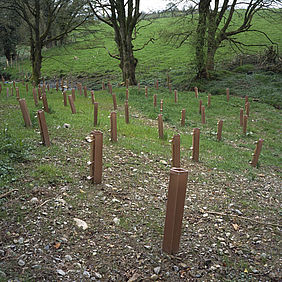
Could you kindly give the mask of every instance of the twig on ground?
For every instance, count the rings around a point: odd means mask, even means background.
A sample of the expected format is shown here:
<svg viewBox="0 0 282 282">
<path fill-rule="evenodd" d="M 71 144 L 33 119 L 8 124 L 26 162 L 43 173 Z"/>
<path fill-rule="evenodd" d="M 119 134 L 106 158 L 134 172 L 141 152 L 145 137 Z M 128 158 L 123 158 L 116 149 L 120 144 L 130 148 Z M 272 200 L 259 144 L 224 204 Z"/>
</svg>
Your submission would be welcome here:
<svg viewBox="0 0 282 282">
<path fill-rule="evenodd" d="M 13 189 L 5 193 L 0 195 L 0 199 L 5 197 L 12 193 L 13 192 L 18 191 L 18 189 Z"/>
<path fill-rule="evenodd" d="M 36 207 L 36 209 L 40 208 L 41 207 L 47 203 L 53 200 L 54 199 L 50 199 L 43 202 L 43 203 Z"/>
</svg>

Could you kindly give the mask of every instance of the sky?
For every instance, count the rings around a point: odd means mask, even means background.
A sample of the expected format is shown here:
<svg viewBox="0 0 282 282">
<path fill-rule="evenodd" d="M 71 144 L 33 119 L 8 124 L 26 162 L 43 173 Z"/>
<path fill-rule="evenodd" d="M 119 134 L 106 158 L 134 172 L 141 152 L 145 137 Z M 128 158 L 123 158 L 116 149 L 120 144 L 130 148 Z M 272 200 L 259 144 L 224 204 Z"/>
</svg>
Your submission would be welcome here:
<svg viewBox="0 0 282 282">
<path fill-rule="evenodd" d="M 169 1 L 165 0 L 140 0 L 140 10 L 146 12 L 148 12 L 152 10 L 161 10 L 165 9 L 166 6 Z"/>
</svg>

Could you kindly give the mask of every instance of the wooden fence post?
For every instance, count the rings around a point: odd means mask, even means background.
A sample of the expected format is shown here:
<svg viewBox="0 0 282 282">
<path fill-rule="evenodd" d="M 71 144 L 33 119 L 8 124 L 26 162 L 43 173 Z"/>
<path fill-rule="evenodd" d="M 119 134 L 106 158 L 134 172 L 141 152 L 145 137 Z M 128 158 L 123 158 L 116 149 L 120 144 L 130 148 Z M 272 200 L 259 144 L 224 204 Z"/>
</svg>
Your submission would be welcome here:
<svg viewBox="0 0 282 282">
<path fill-rule="evenodd" d="M 42 96 L 43 108 L 45 112 L 49 113 L 49 109 L 47 99 L 45 91 Z"/>
<path fill-rule="evenodd" d="M 201 118 L 202 124 L 205 124 L 206 123 L 205 114 L 205 107 L 206 106 L 202 105 L 201 110 Z"/>
<path fill-rule="evenodd" d="M 158 117 L 158 126 L 159 138 L 162 139 L 164 138 L 163 125 L 163 123 L 162 114 L 159 114 Z"/>
<path fill-rule="evenodd" d="M 166 208 L 166 216 L 165 221 L 164 234 L 162 246 L 163 251 L 169 254 L 174 254 L 178 252 L 180 243 L 181 232 L 185 201 L 188 176 L 188 171 L 184 169 L 180 168 L 172 168 L 170 171 L 170 175 L 168 191 L 168 198 Z"/>
<path fill-rule="evenodd" d="M 148 97 L 148 88 L 149 87 L 145 86 L 145 96 Z"/>
<path fill-rule="evenodd" d="M 223 121 L 224 120 L 220 120 L 218 121 L 217 136 L 217 140 L 220 141 L 222 136 Z"/>
<path fill-rule="evenodd" d="M 249 118 L 250 110 L 250 103 L 248 102 L 246 102 L 245 107 L 246 114 Z"/>
<path fill-rule="evenodd" d="M 68 98 L 72 113 L 72 114 L 76 114 L 76 110 L 72 97 L 72 95 L 68 95 Z"/>
<path fill-rule="evenodd" d="M 67 98 L 66 91 L 64 91 L 62 92 L 63 96 L 64 106 L 67 106 Z"/>
<path fill-rule="evenodd" d="M 94 102 L 94 126 L 97 126 L 98 122 L 98 102 Z"/>
<path fill-rule="evenodd" d="M 258 162 L 259 157 L 261 152 L 262 146 L 264 140 L 262 139 L 258 139 L 260 140 L 256 142 L 256 146 L 253 156 L 251 163 L 251 166 L 256 167 Z"/>
<path fill-rule="evenodd" d="M 94 91 L 95 90 L 91 90 L 91 99 L 93 106 L 95 101 Z"/>
<path fill-rule="evenodd" d="M 199 114 L 201 114 L 202 108 L 202 100 L 200 98 L 199 103 Z"/>
<path fill-rule="evenodd" d="M 44 112 L 43 110 L 39 110 L 37 113 L 39 124 L 41 135 L 42 141 L 45 146 L 50 146 L 50 141 L 47 126 Z"/>
<path fill-rule="evenodd" d="M 117 119 L 116 112 L 111 112 L 110 118 L 111 124 L 111 141 L 113 142 L 117 142 Z"/>
<path fill-rule="evenodd" d="M 158 95 L 154 94 L 153 99 L 153 104 L 155 108 L 157 105 L 157 96 Z"/>
<path fill-rule="evenodd" d="M 29 113 L 27 107 L 25 99 L 19 99 L 19 102 L 20 106 L 24 121 L 26 127 L 31 127 L 32 125 Z"/>
<path fill-rule="evenodd" d="M 247 122 L 248 118 L 247 115 L 244 115 L 243 120 L 243 134 L 246 135 L 247 129 Z"/>
<path fill-rule="evenodd" d="M 194 87 L 195 94 L 195 98 L 198 98 L 198 87 Z"/>
<path fill-rule="evenodd" d="M 84 95 L 86 99 L 87 97 L 87 88 L 88 87 L 84 86 Z"/>
<path fill-rule="evenodd" d="M 128 125 L 129 121 L 129 111 L 128 102 L 126 99 L 125 104 L 125 121 Z"/>
<path fill-rule="evenodd" d="M 18 101 L 20 99 L 19 88 L 19 87 L 14 88 L 16 89 L 16 95 Z"/>
<path fill-rule="evenodd" d="M 172 166 L 175 167 L 180 167 L 180 136 L 181 135 L 177 134 L 173 136 L 172 143 Z"/>
<path fill-rule="evenodd" d="M 33 97 L 35 105 L 36 107 L 38 105 L 37 94 L 36 93 L 36 89 L 33 87 L 32 91 L 33 95 Z"/>
<path fill-rule="evenodd" d="M 72 95 L 71 93 L 73 101 L 75 101 L 76 98 L 75 93 L 75 88 L 72 88 Z"/>
<path fill-rule="evenodd" d="M 127 87 L 126 92 L 126 100 L 129 100 L 129 91 Z"/>
<path fill-rule="evenodd" d="M 193 131 L 193 143 L 192 160 L 193 160 L 198 162 L 199 160 L 199 144 L 200 134 L 200 130 L 199 128 L 195 128 Z"/>
<path fill-rule="evenodd" d="M 174 90 L 174 102 L 177 103 L 178 103 L 178 94 L 177 90 Z"/>
</svg>

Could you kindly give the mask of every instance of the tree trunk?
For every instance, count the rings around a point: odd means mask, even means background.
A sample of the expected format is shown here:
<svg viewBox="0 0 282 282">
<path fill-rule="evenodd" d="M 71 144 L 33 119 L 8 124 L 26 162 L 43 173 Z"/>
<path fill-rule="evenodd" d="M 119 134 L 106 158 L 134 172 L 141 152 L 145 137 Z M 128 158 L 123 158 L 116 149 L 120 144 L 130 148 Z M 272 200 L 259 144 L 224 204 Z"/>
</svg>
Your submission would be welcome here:
<svg viewBox="0 0 282 282">
<path fill-rule="evenodd" d="M 134 59 L 133 53 L 132 51 L 126 50 L 122 56 L 121 57 L 120 65 L 119 65 L 122 71 L 123 76 L 123 80 L 125 83 L 128 78 L 129 84 L 130 85 L 136 85 L 137 83 L 135 75 L 135 72 L 138 60 L 135 57 Z"/>
<path fill-rule="evenodd" d="M 42 53 L 41 55 L 42 49 L 41 44 L 38 42 L 32 42 L 31 45 L 31 52 L 30 50 L 31 55 L 32 73 L 32 81 L 34 81 L 37 86 L 40 82 L 41 75 L 42 57 Z"/>
</svg>

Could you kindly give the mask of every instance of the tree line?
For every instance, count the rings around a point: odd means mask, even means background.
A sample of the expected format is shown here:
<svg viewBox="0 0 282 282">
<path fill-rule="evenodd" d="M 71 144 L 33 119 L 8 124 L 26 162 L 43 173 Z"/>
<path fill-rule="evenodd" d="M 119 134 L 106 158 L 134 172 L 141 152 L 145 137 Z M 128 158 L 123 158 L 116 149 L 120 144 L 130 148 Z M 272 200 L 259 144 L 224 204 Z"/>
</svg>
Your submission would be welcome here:
<svg viewBox="0 0 282 282">
<path fill-rule="evenodd" d="M 114 32 L 114 39 L 119 53 L 115 54 L 108 52 L 111 57 L 118 60 L 124 83 L 127 79 L 130 85 L 136 85 L 137 82 L 135 72 L 138 62 L 135 52 L 141 49 L 155 39 L 149 37 L 142 48 L 136 49 L 133 44 L 134 40 L 138 35 L 137 28 L 145 15 L 140 10 L 140 0 L 30 0 L 0 0 L 0 44 L 5 55 L 8 60 L 15 57 L 17 43 L 24 42 L 30 47 L 30 60 L 32 68 L 32 80 L 37 84 L 41 82 L 42 48 L 64 43 L 69 34 L 81 26 L 94 20 L 98 20 L 111 27 Z M 222 42 L 227 41 L 239 46 L 244 43 L 237 40 L 236 35 L 245 32 L 263 32 L 252 28 L 252 22 L 255 14 L 265 9 L 273 8 L 275 4 L 279 4 L 280 0 L 254 0 L 244 1 L 243 12 L 240 24 L 233 27 L 232 20 L 238 8 L 242 8 L 240 0 L 213 0 L 183 1 L 177 1 L 171 1 L 167 7 L 167 12 L 173 12 L 179 2 L 189 3 L 188 13 L 191 19 L 196 22 L 196 29 L 192 30 L 187 23 L 180 32 L 168 33 L 171 38 L 178 38 L 180 46 L 191 37 L 195 38 L 195 58 L 197 70 L 197 78 L 209 78 L 211 72 L 214 68 L 215 55 Z M 272 43 L 270 38 L 264 34 Z"/>
</svg>

